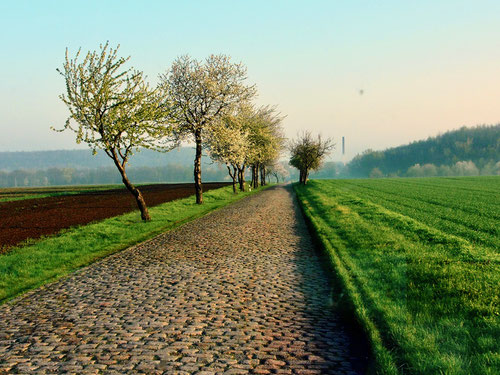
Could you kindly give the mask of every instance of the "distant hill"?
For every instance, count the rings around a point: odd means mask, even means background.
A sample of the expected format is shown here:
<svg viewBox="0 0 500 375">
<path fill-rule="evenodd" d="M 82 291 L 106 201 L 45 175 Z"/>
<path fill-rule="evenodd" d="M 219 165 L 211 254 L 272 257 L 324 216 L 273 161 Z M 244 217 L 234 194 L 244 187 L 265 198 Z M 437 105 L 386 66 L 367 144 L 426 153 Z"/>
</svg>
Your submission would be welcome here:
<svg viewBox="0 0 500 375">
<path fill-rule="evenodd" d="M 74 168 L 78 169 L 87 168 L 93 168 L 112 167 L 113 163 L 111 159 L 101 151 L 96 156 L 89 150 L 56 150 L 52 151 L 16 152 L 0 152 L 0 170 L 7 171 L 20 170 L 38 170 L 52 168 Z M 195 153 L 193 148 L 189 147 L 182 147 L 166 153 L 161 153 L 149 150 L 143 150 L 135 154 L 130 160 L 130 167 L 157 167 L 172 164 L 185 166 L 193 164 Z M 210 162 L 208 158 L 205 158 L 205 162 Z"/>
<path fill-rule="evenodd" d="M 90 150 L 56 150 L 54 151 L 19 152 L 0 152 L 0 187 L 44 186 L 63 185 L 116 184 L 121 183 L 121 176 L 110 158 L 102 152 L 94 156 Z M 161 153 L 145 149 L 132 156 L 127 170 L 130 178 L 136 183 L 167 182 L 191 182 L 193 178 L 193 165 L 195 154 L 194 149 L 190 147 L 182 147 L 166 153 Z M 223 181 L 228 178 L 226 168 L 212 162 L 206 155 L 202 160 L 204 181 Z"/>
<path fill-rule="evenodd" d="M 473 164 L 478 171 L 492 171 L 500 160 L 500 124 L 496 125 L 483 125 L 469 128 L 465 127 L 423 140 L 410 143 L 410 144 L 387 149 L 383 151 L 368 150 L 357 156 L 347 165 L 350 177 L 362 177 L 401 176 L 412 175 L 410 168 L 417 166 L 431 165 L 435 167 L 444 167 L 451 168 L 457 165 L 461 166 L 460 162 L 470 162 L 469 167 Z"/>
</svg>

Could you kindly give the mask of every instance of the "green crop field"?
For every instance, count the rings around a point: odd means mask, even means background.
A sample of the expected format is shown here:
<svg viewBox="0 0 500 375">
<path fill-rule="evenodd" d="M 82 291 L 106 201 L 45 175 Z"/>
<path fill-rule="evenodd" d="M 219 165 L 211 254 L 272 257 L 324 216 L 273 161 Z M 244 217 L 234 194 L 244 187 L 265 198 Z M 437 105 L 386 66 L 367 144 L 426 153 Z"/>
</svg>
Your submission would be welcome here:
<svg viewBox="0 0 500 375">
<path fill-rule="evenodd" d="M 80 194 L 113 189 L 124 189 L 124 185 L 84 185 L 80 186 L 62 186 L 40 187 L 3 188 L 0 188 L 0 203 L 5 202 L 30 199 L 36 199 L 50 197 Z"/>
<path fill-rule="evenodd" d="M 308 221 L 324 247 L 332 267 L 338 289 L 338 302 L 352 310 L 371 341 L 379 372 L 398 374 L 498 374 L 500 369 L 500 177 L 474 177 L 466 178 L 379 179 L 363 180 L 313 180 L 307 186 L 294 185 Z"/>
</svg>

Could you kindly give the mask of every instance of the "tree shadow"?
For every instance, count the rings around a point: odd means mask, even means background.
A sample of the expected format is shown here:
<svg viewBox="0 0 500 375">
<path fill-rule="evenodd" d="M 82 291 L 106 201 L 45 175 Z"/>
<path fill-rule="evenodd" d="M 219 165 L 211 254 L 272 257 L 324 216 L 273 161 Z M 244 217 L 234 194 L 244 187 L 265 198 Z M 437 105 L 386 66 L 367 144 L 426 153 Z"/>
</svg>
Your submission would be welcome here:
<svg viewBox="0 0 500 375">
<path fill-rule="evenodd" d="M 295 220 L 294 231 L 300 239 L 294 261 L 301 279 L 298 286 L 298 290 L 303 293 L 309 306 L 304 312 L 304 318 L 312 336 L 310 345 L 319 349 L 320 362 L 332 364 L 324 367 L 322 373 L 341 373 L 345 371 L 358 374 L 367 374 L 374 366 L 372 351 L 366 334 L 356 318 L 351 306 L 342 297 L 342 291 L 336 279 L 335 273 L 328 256 L 321 243 L 309 227 L 291 185 L 282 186 L 290 195 L 294 203 L 294 212 Z M 314 369 L 315 363 L 310 364 Z"/>
</svg>

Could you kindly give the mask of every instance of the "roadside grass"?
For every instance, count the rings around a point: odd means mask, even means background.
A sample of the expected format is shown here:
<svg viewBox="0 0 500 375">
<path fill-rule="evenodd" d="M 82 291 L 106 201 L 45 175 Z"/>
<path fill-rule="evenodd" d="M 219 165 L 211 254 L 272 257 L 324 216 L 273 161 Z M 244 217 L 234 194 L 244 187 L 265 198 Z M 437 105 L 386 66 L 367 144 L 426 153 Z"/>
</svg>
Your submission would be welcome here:
<svg viewBox="0 0 500 375">
<path fill-rule="evenodd" d="M 467 233 L 460 237 L 461 221 L 466 219 L 463 214 L 467 206 L 480 205 L 482 218 L 486 223 L 498 216 L 498 193 L 492 188 L 494 179 L 486 178 L 484 186 L 481 178 L 444 181 L 437 179 L 350 180 L 313 180 L 308 186 L 293 185 L 309 224 L 323 245 L 335 274 L 335 279 L 345 294 L 340 302 L 350 306 L 371 342 L 379 374 L 498 374 L 500 367 L 500 347 L 498 343 L 500 335 L 500 254 L 497 247 L 484 245 L 498 243 L 498 232 L 484 230 L 484 240 L 475 242 Z M 433 199 L 441 195 L 446 198 L 441 203 L 454 209 L 444 211 L 450 217 L 444 226 L 432 216 Z M 419 207 L 395 204 L 400 200 L 404 201 L 413 194 L 426 199 Z M 470 190 L 476 198 L 474 202 L 462 201 L 466 190 Z M 422 184 L 427 184 L 430 190 L 422 190 Z M 383 189 L 388 195 L 378 194 Z M 481 189 L 485 194 L 476 194 Z"/>
<path fill-rule="evenodd" d="M 22 293 L 58 279 L 101 258 L 151 238 L 158 234 L 172 229 L 182 224 L 195 219 L 247 196 L 258 192 L 273 185 L 268 185 L 251 191 L 233 194 L 231 186 L 213 190 L 204 193 L 204 205 L 196 205 L 193 196 L 168 202 L 149 208 L 152 220 L 148 222 L 143 222 L 136 211 L 131 212 L 101 221 L 68 229 L 54 236 L 47 237 L 33 244 L 22 247 L 11 248 L 8 253 L 0 255 L 0 304 L 17 296 Z"/>
</svg>

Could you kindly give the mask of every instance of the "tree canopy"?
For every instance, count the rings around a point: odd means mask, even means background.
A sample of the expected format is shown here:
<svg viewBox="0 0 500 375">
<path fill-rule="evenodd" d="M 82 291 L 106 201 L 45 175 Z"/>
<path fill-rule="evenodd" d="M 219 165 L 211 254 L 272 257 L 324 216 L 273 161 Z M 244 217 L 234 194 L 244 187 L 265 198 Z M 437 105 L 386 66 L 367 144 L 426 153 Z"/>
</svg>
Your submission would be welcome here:
<svg viewBox="0 0 500 375">
<path fill-rule="evenodd" d="M 325 157 L 335 148 L 332 138 L 322 139 L 320 134 L 315 140 L 310 131 L 305 131 L 289 144 L 289 149 L 291 154 L 290 165 L 298 169 L 300 173 L 299 182 L 305 185 L 307 182 L 310 171 L 316 170 L 320 168 Z"/>
<path fill-rule="evenodd" d="M 162 124 L 168 112 L 156 90 L 152 90 L 146 82 L 143 73 L 132 68 L 125 68 L 124 64 L 130 59 L 117 56 L 119 47 L 113 49 L 106 43 L 97 51 L 89 51 L 80 62 L 80 49 L 74 58 L 70 58 L 67 49 L 63 68 L 57 71 L 64 77 L 66 85 L 66 93 L 59 96 L 69 109 L 70 115 L 61 131 L 69 130 L 75 133 L 77 143 L 87 143 L 94 153 L 100 148 L 111 158 L 121 174 L 123 182 L 127 188 L 134 196 L 141 211 L 142 220 L 150 220 L 146 204 L 140 191 L 131 183 L 126 174 L 126 165 L 134 151 L 140 148 L 161 148 L 167 129 Z"/>
<path fill-rule="evenodd" d="M 216 126 L 220 126 L 220 119 L 229 113 L 235 106 L 252 98 L 256 92 L 255 86 L 245 84 L 247 77 L 246 69 L 242 63 L 232 63 L 229 56 L 223 55 L 211 55 L 203 63 L 186 55 L 175 60 L 167 74 L 160 75 L 160 86 L 172 109 L 170 116 L 171 121 L 170 126 L 173 141 L 178 143 L 184 140 L 193 140 L 196 145 L 196 154 L 194 164 L 194 175 L 197 203 L 202 203 L 201 155 L 203 146 Z"/>
<path fill-rule="evenodd" d="M 147 208 L 141 193 L 130 181 L 125 170 L 131 155 L 140 148 L 168 151 L 178 146 L 184 141 L 194 141 L 196 148 L 194 163 L 194 177 L 197 203 L 203 203 L 201 169 L 202 150 L 206 149 L 214 161 L 225 164 L 232 179 L 235 192 L 237 179 L 243 191 L 245 187 L 245 170 L 250 166 L 252 170 L 252 183 L 257 188 L 259 172 L 261 177 L 261 185 L 266 183 L 266 168 L 276 163 L 285 143 L 282 128 L 283 116 L 272 106 L 257 107 L 251 102 L 257 92 L 255 86 L 246 84 L 247 76 L 245 65 L 238 63 L 233 63 L 228 55 L 211 55 L 202 62 L 185 55 L 175 60 L 167 72 L 159 76 L 160 81 L 156 89 L 150 89 L 141 71 L 123 67 L 129 58 L 118 57 L 118 48 L 112 49 L 106 43 L 99 51 L 89 52 L 80 62 L 80 49 L 74 58 L 70 58 L 66 50 L 66 59 L 62 70 L 58 70 L 65 79 L 67 90 L 61 97 L 71 113 L 63 129 L 76 132 L 76 143 L 86 142 L 95 154 L 100 149 L 113 160 L 122 177 L 122 181 L 136 198 L 143 220 L 150 220 Z"/>
</svg>

